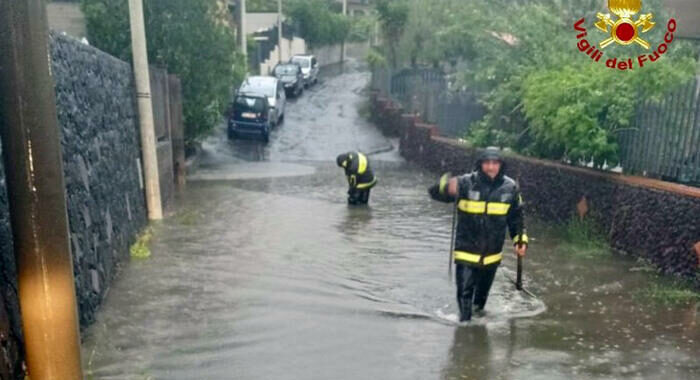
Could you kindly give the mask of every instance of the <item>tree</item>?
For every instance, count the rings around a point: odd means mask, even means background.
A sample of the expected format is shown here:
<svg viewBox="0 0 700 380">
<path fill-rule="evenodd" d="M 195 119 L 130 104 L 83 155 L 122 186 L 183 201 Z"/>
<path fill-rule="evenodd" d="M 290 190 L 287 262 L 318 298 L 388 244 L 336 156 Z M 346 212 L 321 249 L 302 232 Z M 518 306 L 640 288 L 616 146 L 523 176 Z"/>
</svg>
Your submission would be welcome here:
<svg viewBox="0 0 700 380">
<path fill-rule="evenodd" d="M 186 140 L 190 143 L 206 135 L 219 123 L 223 112 L 230 103 L 231 88 L 245 76 L 245 62 L 237 52 L 233 31 L 227 24 L 228 16 L 217 0 L 144 0 L 144 7 L 148 53 L 151 64 L 165 67 L 171 73 L 180 77 L 182 84 Z M 127 0 L 82 0 L 82 7 L 87 19 L 88 38 L 94 46 L 121 59 L 131 61 L 131 47 Z"/>
<path fill-rule="evenodd" d="M 397 49 L 403 35 L 404 29 L 409 17 L 410 9 L 408 2 L 405 0 L 377 0 L 375 6 L 382 31 L 384 39 L 384 43 L 389 53 L 389 60 L 392 66 L 396 68 L 399 59 Z"/>
<path fill-rule="evenodd" d="M 328 1 L 322 0 L 292 0 L 285 4 L 284 12 L 288 15 L 290 19 L 297 27 L 300 35 L 310 47 L 315 47 L 336 44 L 343 42 L 348 37 L 351 26 L 350 21 L 348 17 L 339 13 L 333 12 L 330 8 Z"/>
</svg>

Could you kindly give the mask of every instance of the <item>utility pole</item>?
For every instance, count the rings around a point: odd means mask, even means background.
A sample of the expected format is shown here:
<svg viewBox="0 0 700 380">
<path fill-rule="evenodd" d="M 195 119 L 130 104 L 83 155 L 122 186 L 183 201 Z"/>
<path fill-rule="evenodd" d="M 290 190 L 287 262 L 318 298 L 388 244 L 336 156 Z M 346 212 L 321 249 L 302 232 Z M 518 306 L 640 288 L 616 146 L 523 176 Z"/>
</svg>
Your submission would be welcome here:
<svg viewBox="0 0 700 380">
<path fill-rule="evenodd" d="M 150 220 L 162 220 L 162 209 L 157 156 L 151 95 L 150 80 L 145 31 L 142 0 L 128 0 L 129 7 L 134 71 L 138 103 L 141 141 L 146 201 L 148 210 L 148 216 Z"/>
<path fill-rule="evenodd" d="M 346 54 L 346 48 L 345 41 L 344 39 L 341 43 L 341 62 L 342 64 L 345 60 Z M 342 0 L 342 14 L 347 17 L 347 0 Z"/>
<path fill-rule="evenodd" d="M 246 20 L 246 16 L 247 12 L 246 7 L 246 0 L 239 0 L 239 8 L 240 20 L 239 18 L 240 35 L 241 51 L 244 56 L 247 57 L 247 41 Z"/>
<path fill-rule="evenodd" d="M 278 51 L 279 49 L 278 55 L 279 63 L 282 63 L 283 59 L 282 48 L 282 0 L 278 0 Z"/>
<path fill-rule="evenodd" d="M 49 65 L 47 17 L 44 0 L 0 0 L 0 118 L 0 124 L 15 255 L 17 264 L 19 293 L 27 368 L 33 380 L 82 380 L 79 327 L 72 258 L 70 249 L 64 177 L 54 84 Z"/>
</svg>

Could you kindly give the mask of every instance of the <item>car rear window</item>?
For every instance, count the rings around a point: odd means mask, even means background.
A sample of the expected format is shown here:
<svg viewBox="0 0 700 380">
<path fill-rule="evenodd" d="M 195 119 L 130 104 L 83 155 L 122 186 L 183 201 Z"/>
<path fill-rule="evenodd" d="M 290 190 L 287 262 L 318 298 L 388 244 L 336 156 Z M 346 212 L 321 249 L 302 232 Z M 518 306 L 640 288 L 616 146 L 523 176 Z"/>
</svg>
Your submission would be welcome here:
<svg viewBox="0 0 700 380">
<path fill-rule="evenodd" d="M 309 59 L 303 58 L 293 58 L 292 61 L 293 63 L 297 63 L 298 64 L 303 68 L 308 68 L 310 65 Z"/>
<path fill-rule="evenodd" d="M 265 105 L 263 99 L 259 98 L 251 97 L 239 96 L 235 98 L 234 107 L 237 111 L 248 112 L 263 113 Z"/>
<path fill-rule="evenodd" d="M 275 70 L 275 74 L 280 75 L 296 75 L 298 71 L 298 66 L 296 65 L 280 65 L 282 66 L 277 66 Z"/>
</svg>

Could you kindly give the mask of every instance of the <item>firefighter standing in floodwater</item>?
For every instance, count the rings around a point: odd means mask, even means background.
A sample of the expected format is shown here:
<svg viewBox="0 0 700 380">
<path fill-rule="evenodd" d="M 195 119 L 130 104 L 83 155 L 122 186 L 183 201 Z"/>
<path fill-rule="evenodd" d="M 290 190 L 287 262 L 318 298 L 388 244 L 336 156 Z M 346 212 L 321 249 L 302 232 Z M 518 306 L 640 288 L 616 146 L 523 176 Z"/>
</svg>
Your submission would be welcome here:
<svg viewBox="0 0 700 380">
<path fill-rule="evenodd" d="M 470 321 L 472 314 L 472 303 L 476 306 L 477 313 L 482 313 L 498 266 L 502 259 L 502 252 L 507 227 L 513 240 L 517 256 L 525 256 L 528 242 L 523 215 L 523 202 L 516 181 L 504 175 L 505 165 L 498 148 L 488 148 L 480 155 L 474 172 L 457 177 L 452 177 L 448 174 L 443 175 L 439 183 L 428 189 L 432 199 L 447 203 L 457 202 L 457 224 L 453 259 L 456 265 L 456 275 L 457 297 L 460 313 L 460 321 Z"/>
<path fill-rule="evenodd" d="M 358 152 L 348 152 L 338 156 L 336 161 L 338 166 L 344 168 L 349 185 L 348 196 L 348 203 L 351 205 L 368 205 L 371 189 L 376 185 L 377 181 L 370 167 L 369 159 L 365 154 Z"/>
</svg>

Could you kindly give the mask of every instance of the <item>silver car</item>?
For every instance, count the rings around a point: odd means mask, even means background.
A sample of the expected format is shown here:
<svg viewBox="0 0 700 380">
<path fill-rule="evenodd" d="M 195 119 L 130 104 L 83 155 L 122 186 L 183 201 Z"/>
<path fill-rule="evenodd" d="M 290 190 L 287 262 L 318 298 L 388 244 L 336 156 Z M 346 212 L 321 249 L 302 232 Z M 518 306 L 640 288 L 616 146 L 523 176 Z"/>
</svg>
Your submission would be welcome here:
<svg viewBox="0 0 700 380">
<path fill-rule="evenodd" d="M 265 76 L 250 76 L 241 85 L 237 94 L 244 95 L 249 95 L 253 96 L 257 95 L 267 97 L 269 105 L 274 109 L 274 120 L 272 120 L 273 124 L 276 125 L 283 121 L 286 107 L 286 97 L 283 83 L 275 77 Z"/>
<path fill-rule="evenodd" d="M 305 83 L 307 87 L 314 84 L 318 82 L 319 65 L 317 60 L 315 56 L 311 55 L 294 55 L 290 60 L 290 62 L 297 64 L 300 66 L 304 77 Z"/>
</svg>

